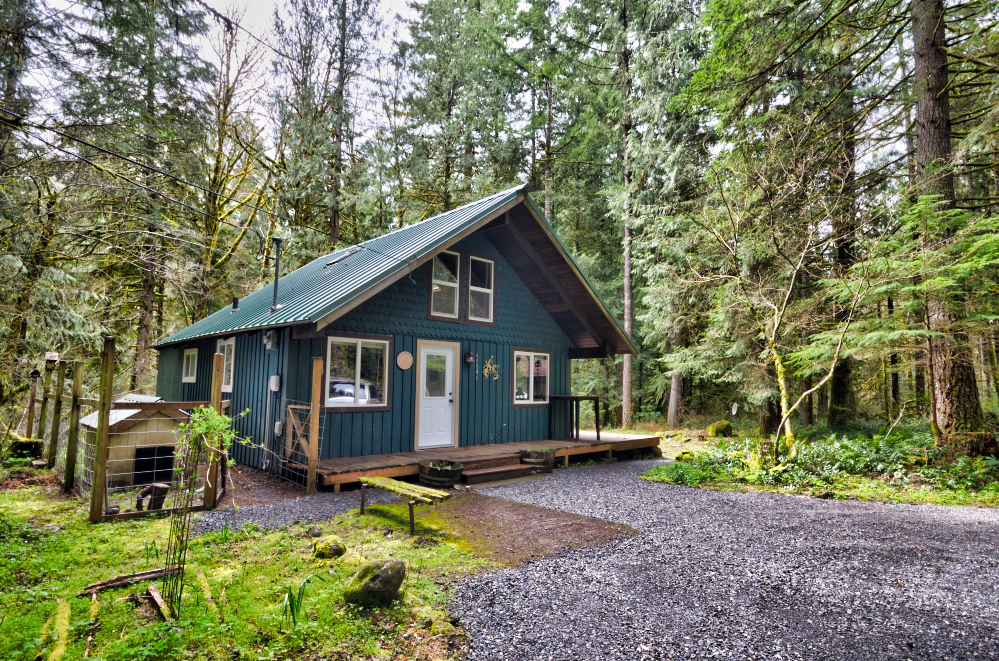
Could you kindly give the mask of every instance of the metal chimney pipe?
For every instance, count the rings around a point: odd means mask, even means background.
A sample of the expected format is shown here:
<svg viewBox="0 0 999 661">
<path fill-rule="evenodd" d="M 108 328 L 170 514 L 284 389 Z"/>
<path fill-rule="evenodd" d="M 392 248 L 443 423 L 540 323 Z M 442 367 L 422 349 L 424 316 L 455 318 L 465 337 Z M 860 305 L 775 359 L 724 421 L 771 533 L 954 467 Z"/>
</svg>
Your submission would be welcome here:
<svg viewBox="0 0 999 661">
<path fill-rule="evenodd" d="M 280 275 L 280 259 L 283 239 L 274 237 L 271 240 L 275 247 L 275 268 L 273 292 L 273 300 L 271 308 L 272 313 L 279 309 L 278 300 L 278 286 Z"/>
</svg>

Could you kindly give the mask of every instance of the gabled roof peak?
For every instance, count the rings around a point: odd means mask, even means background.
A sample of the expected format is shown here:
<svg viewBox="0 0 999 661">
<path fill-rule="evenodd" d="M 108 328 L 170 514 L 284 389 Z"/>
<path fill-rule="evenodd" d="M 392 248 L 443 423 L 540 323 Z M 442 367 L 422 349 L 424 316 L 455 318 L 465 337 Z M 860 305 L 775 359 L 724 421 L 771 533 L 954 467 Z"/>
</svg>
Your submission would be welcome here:
<svg viewBox="0 0 999 661">
<path fill-rule="evenodd" d="M 229 335 L 236 332 L 311 322 L 321 328 L 396 280 L 409 274 L 436 254 L 526 201 L 533 216 L 544 228 L 544 233 L 557 245 L 556 250 L 570 263 L 572 272 L 582 281 L 587 297 L 592 297 L 599 310 L 614 328 L 610 333 L 624 339 L 613 342 L 615 350 L 635 351 L 632 346 L 580 270 L 523 190 L 527 187 L 521 184 L 408 226 L 394 230 L 378 237 L 325 255 L 281 277 L 278 284 L 278 309 L 271 311 L 272 285 L 267 285 L 242 299 L 236 311 L 230 305 L 157 343 L 157 348 L 201 338 Z"/>
</svg>

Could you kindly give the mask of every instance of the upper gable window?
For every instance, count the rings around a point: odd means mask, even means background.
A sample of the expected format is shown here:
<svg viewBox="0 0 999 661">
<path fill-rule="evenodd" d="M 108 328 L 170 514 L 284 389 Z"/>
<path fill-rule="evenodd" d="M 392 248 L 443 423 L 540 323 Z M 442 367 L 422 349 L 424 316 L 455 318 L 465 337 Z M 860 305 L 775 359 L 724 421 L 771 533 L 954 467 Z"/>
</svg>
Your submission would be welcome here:
<svg viewBox="0 0 999 661">
<path fill-rule="evenodd" d="M 434 257 L 432 264 L 432 274 L 430 298 L 430 316 L 454 319 L 459 318 L 459 291 L 460 259 L 458 253 L 443 251 Z"/>
<path fill-rule="evenodd" d="M 198 348 L 184 350 L 183 358 L 182 383 L 196 383 L 196 378 L 197 364 Z"/>
<path fill-rule="evenodd" d="M 221 353 L 224 357 L 221 390 L 222 392 L 231 393 L 233 389 L 235 336 L 224 340 L 219 340 L 217 344 L 217 353 Z"/>
<path fill-rule="evenodd" d="M 493 321 L 495 276 L 495 266 L 494 261 L 472 256 L 469 260 L 469 268 L 468 305 L 467 316 L 470 321 L 490 323 Z"/>
</svg>

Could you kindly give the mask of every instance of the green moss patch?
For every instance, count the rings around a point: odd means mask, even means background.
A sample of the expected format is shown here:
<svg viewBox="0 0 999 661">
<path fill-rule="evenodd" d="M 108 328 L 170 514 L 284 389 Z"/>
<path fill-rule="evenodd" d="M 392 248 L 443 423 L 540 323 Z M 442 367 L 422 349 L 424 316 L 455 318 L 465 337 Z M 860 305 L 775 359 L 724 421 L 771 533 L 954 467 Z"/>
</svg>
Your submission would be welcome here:
<svg viewBox="0 0 999 661">
<path fill-rule="evenodd" d="M 447 587 L 453 580 L 494 564 L 470 551 L 470 547 L 442 532 L 429 544 L 426 535 L 410 538 L 407 519 L 397 516 L 344 514 L 320 524 L 324 535 L 337 535 L 349 551 L 333 559 L 315 558 L 307 524 L 274 531 L 247 528 L 208 534 L 191 540 L 181 620 L 164 624 L 140 598 L 147 584 L 99 593 L 95 618 L 89 598 L 75 596 L 85 585 L 114 576 L 162 566 L 168 530 L 168 519 L 117 521 L 94 526 L 87 523 L 85 503 L 59 497 L 54 490 L 35 487 L 0 493 L 0 613 L 0 658 L 13 660 L 44 658 L 64 642 L 64 659 L 83 658 L 85 649 L 91 658 L 169 661 L 173 659 L 366 659 L 388 654 L 390 658 L 445 659 L 457 654 L 459 640 L 446 613 Z M 345 604 L 344 590 L 358 566 L 371 559 L 401 560 L 408 565 L 402 600 L 384 608 L 364 609 Z M 60 602 L 68 605 L 68 633 L 57 637 L 55 625 Z M 290 590 L 296 597 L 305 581 L 298 617 L 292 618 L 284 606 Z"/>
</svg>

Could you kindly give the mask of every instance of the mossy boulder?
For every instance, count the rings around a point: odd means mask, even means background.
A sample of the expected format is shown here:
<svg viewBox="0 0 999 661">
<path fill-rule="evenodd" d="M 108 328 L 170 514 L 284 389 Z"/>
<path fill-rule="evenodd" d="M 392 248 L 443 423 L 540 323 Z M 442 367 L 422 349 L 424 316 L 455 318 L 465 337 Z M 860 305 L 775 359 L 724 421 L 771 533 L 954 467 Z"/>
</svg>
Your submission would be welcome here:
<svg viewBox="0 0 999 661">
<path fill-rule="evenodd" d="M 345 600 L 349 603 L 370 607 L 385 606 L 401 597 L 400 590 L 406 575 L 406 566 L 401 560 L 370 561 L 361 566 L 351 579 L 344 591 Z"/>
<path fill-rule="evenodd" d="M 717 438 L 720 437 L 727 437 L 731 435 L 732 430 L 732 426 L 730 422 L 726 420 L 721 420 L 707 426 L 706 431 L 708 436 Z"/>
<path fill-rule="evenodd" d="M 333 559 L 338 558 L 346 553 L 347 548 L 343 541 L 337 536 L 327 536 L 316 541 L 314 553 L 315 557 L 323 559 Z"/>
<path fill-rule="evenodd" d="M 694 452 L 688 450 L 684 450 L 675 456 L 675 462 L 688 462 L 693 460 L 695 456 Z"/>
</svg>

